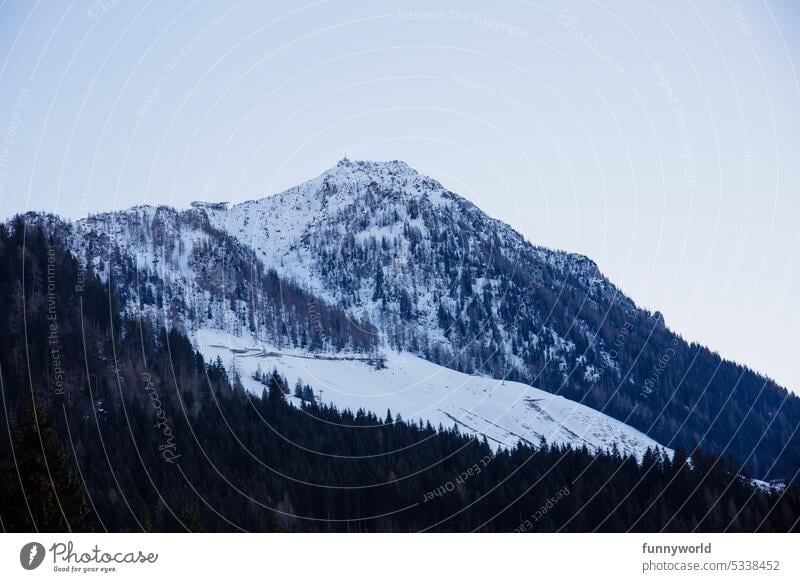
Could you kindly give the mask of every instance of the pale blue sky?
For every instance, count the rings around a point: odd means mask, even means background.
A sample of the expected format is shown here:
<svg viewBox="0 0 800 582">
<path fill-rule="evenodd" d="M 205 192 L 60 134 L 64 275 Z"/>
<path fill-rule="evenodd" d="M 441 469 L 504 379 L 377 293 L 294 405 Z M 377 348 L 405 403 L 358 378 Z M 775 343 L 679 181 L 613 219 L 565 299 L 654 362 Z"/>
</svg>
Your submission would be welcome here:
<svg viewBox="0 0 800 582">
<path fill-rule="evenodd" d="M 796 389 L 800 388 L 800 227 L 800 85 L 800 4 L 796 2 L 540 2 L 319 2 L 294 4 L 271 2 L 140 2 L 112 0 L 37 3 L 18 0 L 0 4 L 0 215 L 44 209 L 72 217 L 146 202 L 185 206 L 193 199 L 242 201 L 275 192 L 320 173 L 346 153 L 357 159 L 402 159 L 518 229 L 536 244 L 585 253 L 638 304 L 662 311 L 669 326 Z"/>
</svg>

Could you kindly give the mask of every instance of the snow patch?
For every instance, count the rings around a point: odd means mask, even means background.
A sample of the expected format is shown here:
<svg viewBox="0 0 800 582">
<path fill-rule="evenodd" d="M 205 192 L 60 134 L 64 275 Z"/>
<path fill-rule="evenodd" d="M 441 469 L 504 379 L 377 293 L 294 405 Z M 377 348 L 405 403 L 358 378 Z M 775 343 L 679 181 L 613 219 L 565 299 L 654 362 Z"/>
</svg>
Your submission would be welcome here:
<svg viewBox="0 0 800 582">
<path fill-rule="evenodd" d="M 268 373 L 274 369 L 287 378 L 291 389 L 299 380 L 310 385 L 323 402 L 354 410 L 362 408 L 383 417 L 387 409 L 409 421 L 421 420 L 450 427 L 456 424 L 462 433 L 484 437 L 497 448 L 511 448 L 520 441 L 536 445 L 542 437 L 552 443 L 569 444 L 575 447 L 585 446 L 591 451 L 610 450 L 615 444 L 620 452 L 641 458 L 647 448 L 661 448 L 671 455 L 671 451 L 632 427 L 581 404 L 518 382 L 504 381 L 457 372 L 404 352 L 387 352 L 385 369 L 378 369 L 369 363 L 375 357 L 362 354 L 340 354 L 323 357 L 298 350 L 286 350 L 263 344 L 246 337 L 238 337 L 213 329 L 201 329 L 194 334 L 195 345 L 209 362 L 220 358 L 228 370 L 236 368 L 246 389 L 259 395 L 265 386 L 252 377 L 257 370 Z M 291 396 L 291 400 L 298 406 L 300 402 Z"/>
</svg>

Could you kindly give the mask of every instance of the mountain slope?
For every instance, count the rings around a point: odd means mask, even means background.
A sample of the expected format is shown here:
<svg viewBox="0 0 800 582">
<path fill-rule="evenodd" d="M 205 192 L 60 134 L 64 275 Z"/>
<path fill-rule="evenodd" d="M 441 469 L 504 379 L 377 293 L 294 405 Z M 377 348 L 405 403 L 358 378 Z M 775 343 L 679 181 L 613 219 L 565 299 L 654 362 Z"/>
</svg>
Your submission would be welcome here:
<svg viewBox="0 0 800 582">
<path fill-rule="evenodd" d="M 797 432 L 800 400 L 772 382 L 698 345 L 688 343 L 666 327 L 660 315 L 640 309 L 601 274 L 587 257 L 534 247 L 510 227 L 485 215 L 477 207 L 401 162 L 353 162 L 343 159 L 336 167 L 286 192 L 226 208 L 204 207 L 210 223 L 248 245 L 265 264 L 356 318 L 370 321 L 380 330 L 382 343 L 454 369 L 523 381 L 591 406 L 633 426 L 667 446 L 700 446 L 737 457 L 761 477 L 792 477 L 800 466 L 800 450 Z"/>
<path fill-rule="evenodd" d="M 466 375 L 428 362 L 410 354 L 389 352 L 389 366 L 379 370 L 362 362 L 376 359 L 379 335 L 371 324 L 347 318 L 339 307 L 333 306 L 268 270 L 249 248 L 210 224 L 202 210 L 220 207 L 195 204 L 192 210 L 180 211 L 165 207 L 140 206 L 123 212 L 95 215 L 71 226 L 52 216 L 29 214 L 27 224 L 41 224 L 85 263 L 87 280 L 95 274 L 119 296 L 119 314 L 132 318 L 144 317 L 158 327 L 176 328 L 194 336 L 208 362 L 221 356 L 228 370 L 236 370 L 244 385 L 258 394 L 263 386 L 251 378 L 259 364 L 267 371 L 274 367 L 294 383 L 300 376 L 339 407 L 383 412 L 388 408 L 404 416 L 446 426 L 458 425 L 463 432 L 487 438 L 496 446 L 512 448 L 520 441 L 538 445 L 540 439 L 595 451 L 615 449 L 641 458 L 646 450 L 658 444 L 631 427 L 580 404 L 516 382 L 500 382 L 484 377 Z M 205 341 L 209 334 L 217 341 Z"/>
<path fill-rule="evenodd" d="M 0 378 L 4 414 L 0 415 L 0 524 L 9 532 L 152 531 L 421 531 L 702 531 L 796 531 L 800 499 L 792 486 L 780 492 L 755 487 L 724 460 L 695 452 L 690 461 L 679 448 L 673 458 L 650 452 L 639 464 L 617 455 L 554 446 L 496 450 L 452 430 L 443 431 L 312 404 L 299 408 L 285 403 L 282 378 L 273 376 L 265 399 L 243 392 L 222 365 L 207 364 L 178 330 L 152 330 L 148 317 L 133 319 L 120 317 L 124 302 L 115 289 L 87 273 L 58 237 L 59 223 L 51 217 L 18 218 L 0 227 Z M 55 352 L 60 356 L 61 391 L 53 369 Z M 566 495 L 552 508 L 553 494 L 559 490 Z"/>
<path fill-rule="evenodd" d="M 703 346 L 688 343 L 667 328 L 661 316 L 638 308 L 584 256 L 535 247 L 508 226 L 401 162 L 353 162 L 344 159 L 336 167 L 283 193 L 236 205 L 200 203 L 185 211 L 162 207 L 140 207 L 90 217 L 69 225 L 52 217 L 33 215 L 27 219 L 40 221 L 84 262 L 88 275 L 96 273 L 119 293 L 124 314 L 145 316 L 159 324 L 191 333 L 211 327 L 238 336 L 252 335 L 265 344 L 318 352 L 374 354 L 386 349 L 408 353 L 461 372 L 521 382 L 586 405 L 631 426 L 668 448 L 696 446 L 735 457 L 760 479 L 793 479 L 800 468 L 800 399 L 761 375 L 722 358 Z"/>
<path fill-rule="evenodd" d="M 302 348 L 370 351 L 376 348 L 376 330 L 367 322 L 353 321 L 340 309 L 318 299 L 263 265 L 251 250 L 226 233 L 213 227 L 202 210 L 179 211 L 168 207 L 141 206 L 122 212 L 94 215 L 71 226 L 50 218 L 49 230 L 58 232 L 72 252 L 83 260 L 90 276 L 96 273 L 103 282 L 110 282 L 121 298 L 121 308 L 126 315 L 149 317 L 160 324 L 189 331 L 208 325 L 237 334 L 250 333 L 263 340 Z M 45 220 L 34 215 L 33 220 Z"/>
<path fill-rule="evenodd" d="M 286 378 L 290 387 L 309 385 L 326 404 L 333 404 L 341 409 L 374 411 L 380 414 L 389 409 L 396 417 L 415 422 L 420 420 L 445 427 L 457 426 L 462 433 L 486 438 L 492 447 L 512 449 L 520 442 L 537 447 L 542 439 L 549 443 L 587 448 L 591 452 L 618 450 L 622 454 L 642 458 L 648 449 L 660 449 L 658 443 L 632 428 L 590 408 L 521 383 L 507 382 L 466 374 L 442 367 L 407 353 L 390 352 L 378 361 L 373 359 L 314 355 L 300 350 L 283 350 L 212 329 L 202 329 L 195 334 L 195 345 L 207 361 L 221 360 L 227 369 L 235 370 L 245 388 L 259 395 L 266 385 L 257 378 L 268 378 L 273 369 Z M 292 401 L 298 406 L 310 398 L 293 397 Z"/>
</svg>

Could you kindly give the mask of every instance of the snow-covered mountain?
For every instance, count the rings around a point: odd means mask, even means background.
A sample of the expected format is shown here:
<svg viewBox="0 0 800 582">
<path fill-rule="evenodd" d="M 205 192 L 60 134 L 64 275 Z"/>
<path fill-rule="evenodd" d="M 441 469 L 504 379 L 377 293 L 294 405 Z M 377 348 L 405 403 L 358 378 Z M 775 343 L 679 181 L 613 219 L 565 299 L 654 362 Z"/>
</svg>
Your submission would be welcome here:
<svg viewBox="0 0 800 582">
<path fill-rule="evenodd" d="M 358 162 L 345 159 L 319 176 L 282 193 L 238 204 L 196 203 L 184 211 L 163 207 L 140 207 L 90 217 L 75 224 L 53 227 L 88 268 L 118 288 L 125 313 L 146 315 L 167 326 L 181 327 L 191 336 L 210 329 L 282 349 L 300 350 L 308 355 L 403 353 L 462 373 L 523 383 L 587 406 L 629 426 L 668 447 L 699 445 L 737 457 L 761 477 L 781 476 L 800 467 L 798 432 L 800 401 L 773 382 L 673 333 L 659 314 L 640 309 L 601 274 L 596 264 L 584 256 L 541 248 L 432 179 L 399 162 Z"/>
<path fill-rule="evenodd" d="M 598 367 L 579 355 L 577 343 L 548 322 L 549 304 L 540 306 L 535 296 L 546 291 L 565 293 L 589 291 L 585 298 L 594 308 L 613 300 L 628 310 L 634 305 L 600 275 L 595 264 L 582 256 L 533 247 L 510 227 L 487 216 L 468 201 L 401 162 L 352 162 L 345 159 L 322 175 L 280 194 L 226 208 L 216 205 L 205 207 L 210 223 L 252 248 L 262 261 L 329 302 L 339 305 L 355 317 L 375 322 L 387 344 L 469 372 L 480 371 L 532 380 L 545 362 L 553 362 L 565 377 L 571 368 L 591 379 Z M 532 365 L 523 352 L 542 354 L 542 361 Z M 577 323 L 585 338 L 591 338 L 592 330 Z M 602 361 L 603 343 L 591 348 Z"/>
<path fill-rule="evenodd" d="M 401 162 L 359 162 L 345 159 L 321 175 L 279 194 L 227 207 L 205 207 L 210 223 L 248 245 L 266 265 L 356 318 L 372 322 L 379 331 L 381 343 L 453 369 L 521 381 L 583 403 L 631 425 L 666 444 L 700 445 L 735 454 L 763 475 L 785 462 L 794 467 L 800 460 L 789 461 L 788 442 L 795 437 L 800 410 L 799 400 L 767 379 L 721 358 L 703 347 L 689 344 L 667 328 L 661 315 L 639 308 L 600 273 L 595 263 L 583 256 L 536 247 L 507 225 L 488 216 L 476 206 Z"/>
<path fill-rule="evenodd" d="M 114 286 L 123 302 L 121 310 L 129 315 L 146 316 L 167 327 L 178 327 L 188 332 L 204 327 L 226 330 L 237 335 L 251 334 L 265 341 L 312 349 L 371 351 L 377 348 L 376 329 L 366 321 L 354 321 L 340 309 L 310 295 L 297 285 L 281 277 L 272 269 L 266 268 L 249 247 L 211 225 L 202 208 L 180 211 L 167 207 L 140 206 L 121 212 L 95 215 L 64 228 L 67 243 L 75 255 L 83 260 L 89 270 Z"/>
</svg>

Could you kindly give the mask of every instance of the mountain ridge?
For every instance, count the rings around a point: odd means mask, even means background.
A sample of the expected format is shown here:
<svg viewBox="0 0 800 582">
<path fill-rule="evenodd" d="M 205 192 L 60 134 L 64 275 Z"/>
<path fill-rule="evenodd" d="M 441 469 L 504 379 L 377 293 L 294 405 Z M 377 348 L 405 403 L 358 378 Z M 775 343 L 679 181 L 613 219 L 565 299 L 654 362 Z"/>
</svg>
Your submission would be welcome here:
<svg viewBox="0 0 800 582">
<path fill-rule="evenodd" d="M 662 314 L 639 307 L 600 272 L 596 263 L 584 255 L 537 247 L 508 225 L 488 216 L 478 207 L 432 180 L 428 181 L 403 162 L 352 162 L 344 160 L 321 175 L 278 194 L 209 214 L 210 221 L 258 250 L 262 259 L 351 313 L 370 320 L 393 337 L 404 334 L 404 303 L 429 314 L 444 304 L 412 292 L 446 268 L 447 253 L 425 252 L 414 255 L 415 238 L 438 241 L 450 227 L 457 239 L 449 241 L 451 257 L 460 267 L 437 285 L 440 294 L 466 283 L 467 292 L 445 307 L 438 326 L 431 318 L 423 322 L 427 333 L 451 348 L 449 353 L 438 355 L 413 344 L 425 338 L 409 337 L 395 343 L 436 362 L 467 372 L 479 370 L 494 376 L 524 381 L 587 404 L 633 425 L 665 444 L 704 442 L 719 423 L 720 413 L 735 416 L 713 441 L 720 450 L 730 448 L 722 433 L 737 435 L 743 432 L 738 424 L 755 416 L 744 402 L 732 413 L 730 392 L 742 384 L 754 408 L 762 407 L 756 436 L 737 448 L 741 456 L 749 457 L 787 401 L 797 415 L 797 399 L 769 379 L 681 337 L 665 325 Z M 484 274 L 502 262 L 512 262 L 515 268 L 505 268 L 504 284 L 489 290 L 514 307 L 477 334 L 462 333 L 456 342 L 446 335 L 461 319 L 487 321 L 502 307 L 492 300 L 492 307 L 467 314 L 476 305 L 467 298 L 486 291 Z M 339 194 L 334 205 L 308 205 L 302 210 L 317 221 L 292 240 L 292 233 L 281 232 L 267 240 L 259 237 L 260 229 L 280 220 L 286 206 L 314 199 L 315 192 L 322 200 Z M 460 359 L 465 348 L 489 336 L 495 335 L 489 348 Z M 519 320 L 539 320 L 539 328 L 514 335 L 502 327 L 521 326 Z M 406 265 L 393 259 L 391 249 L 373 250 L 393 239 L 399 241 L 397 255 L 408 257 Z M 408 266 L 434 262 L 437 268 L 416 279 Z M 537 312 L 518 306 L 538 294 L 547 295 Z M 690 438 L 681 438 L 686 423 L 699 425 Z M 615 378 L 609 385 L 597 389 L 597 375 Z M 621 338 L 632 357 L 617 358 Z M 796 434 L 796 418 L 788 424 L 784 439 Z M 527 352 L 532 350 L 544 355 L 532 366 Z M 368 292 L 380 280 L 390 290 Z M 625 331 L 631 325 L 638 330 L 636 342 Z M 470 263 L 470 253 L 476 253 L 484 264 Z M 368 272 L 372 265 L 380 265 L 371 277 Z M 680 345 L 680 358 L 670 355 Z M 411 290 L 411 300 L 404 300 L 404 292 Z M 566 304 L 559 318 L 552 315 Z M 656 408 L 642 415 L 642 407 Z M 415 190 L 421 184 L 431 192 Z M 501 362 L 490 362 L 499 353 Z M 726 379 L 717 379 L 721 368 Z M 529 347 L 538 340 L 545 345 Z M 576 373 L 583 381 L 574 382 Z"/>
<path fill-rule="evenodd" d="M 200 203 L 187 210 L 146 207 L 92 216 L 74 224 L 66 238 L 78 257 L 90 252 L 97 269 L 107 262 L 124 288 L 130 310 L 149 310 L 169 325 L 184 325 L 189 331 L 210 325 L 236 334 L 253 333 L 263 341 L 327 350 L 377 350 L 382 346 L 410 353 L 458 371 L 527 383 L 586 405 L 630 425 L 668 447 L 695 445 L 736 456 L 759 477 L 791 476 L 800 466 L 797 432 L 800 401 L 772 381 L 701 346 L 687 341 L 665 326 L 661 315 L 640 308 L 606 278 L 589 257 L 535 246 L 515 230 L 402 162 L 354 162 L 343 160 L 333 168 L 284 192 L 230 206 L 219 203 Z M 325 324 L 319 325 L 317 311 L 324 311 Z M 273 272 L 270 286 L 260 281 Z"/>
</svg>

